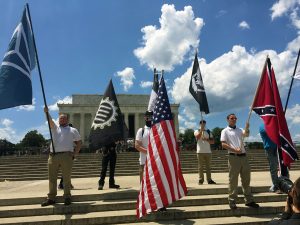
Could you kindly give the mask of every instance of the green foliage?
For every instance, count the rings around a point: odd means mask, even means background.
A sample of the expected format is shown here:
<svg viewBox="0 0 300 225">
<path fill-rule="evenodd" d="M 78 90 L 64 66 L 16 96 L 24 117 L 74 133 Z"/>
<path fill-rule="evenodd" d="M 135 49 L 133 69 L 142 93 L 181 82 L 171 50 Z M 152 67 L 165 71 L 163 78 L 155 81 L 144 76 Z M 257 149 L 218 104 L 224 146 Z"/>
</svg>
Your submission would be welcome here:
<svg viewBox="0 0 300 225">
<path fill-rule="evenodd" d="M 38 133 L 37 130 L 32 130 L 34 131 L 29 131 L 24 137 L 22 141 L 21 139 L 20 145 L 23 147 L 40 147 L 45 146 L 47 142 L 45 138 L 44 138 L 42 134 Z"/>
<path fill-rule="evenodd" d="M 6 155 L 10 153 L 13 149 L 14 150 L 15 145 L 14 144 L 10 142 L 5 139 L 0 139 L 0 156 L 2 155 Z"/>
<path fill-rule="evenodd" d="M 214 142 L 213 148 L 216 149 L 222 149 L 221 144 L 220 138 L 221 136 L 221 132 L 224 128 L 215 127 L 211 132 L 213 136 L 214 140 L 215 144 Z"/>
<path fill-rule="evenodd" d="M 263 148 L 263 143 L 261 142 L 247 142 L 246 145 L 249 149 L 263 149 L 264 147 Z"/>
<path fill-rule="evenodd" d="M 183 137 L 185 144 L 192 144 L 196 142 L 195 140 L 194 131 L 193 129 L 186 129 L 183 135 Z"/>
</svg>

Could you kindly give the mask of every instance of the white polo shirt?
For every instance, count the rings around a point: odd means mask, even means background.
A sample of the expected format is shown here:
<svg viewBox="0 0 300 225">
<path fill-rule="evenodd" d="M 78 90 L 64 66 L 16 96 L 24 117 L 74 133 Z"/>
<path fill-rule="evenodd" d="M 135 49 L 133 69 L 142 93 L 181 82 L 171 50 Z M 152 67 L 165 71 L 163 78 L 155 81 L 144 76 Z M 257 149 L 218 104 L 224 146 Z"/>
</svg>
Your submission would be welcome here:
<svg viewBox="0 0 300 225">
<path fill-rule="evenodd" d="M 146 148 L 147 150 L 148 146 L 148 143 L 150 131 L 150 127 L 144 126 L 144 128 L 140 128 L 139 129 L 137 132 L 136 136 L 136 140 L 141 141 L 142 143 L 142 147 Z M 147 154 L 146 154 L 142 152 L 140 152 L 140 156 L 139 161 L 140 165 L 145 165 L 146 159 Z M 144 133 L 142 135 L 142 130 L 144 129 Z"/>
<path fill-rule="evenodd" d="M 61 126 L 57 126 L 55 123 L 55 126 L 52 130 L 51 128 L 53 140 L 55 148 L 55 152 L 73 152 L 74 150 L 74 141 L 80 141 L 81 139 L 80 135 L 76 128 L 75 128 L 68 126 L 63 127 Z M 53 152 L 52 145 L 52 143 L 51 142 L 50 152 Z"/>
<path fill-rule="evenodd" d="M 241 153 L 246 153 L 244 146 L 243 142 L 242 144 L 243 135 L 243 131 L 242 129 L 237 127 L 234 129 L 228 126 L 222 130 L 221 135 L 221 139 L 220 137 L 221 142 L 225 142 L 229 145 L 234 148 L 241 148 Z M 233 153 L 230 151 L 228 151 L 228 153 Z"/>
<path fill-rule="evenodd" d="M 205 141 L 201 138 L 197 140 L 197 153 L 211 153 L 211 149 L 210 145 L 208 141 Z M 205 130 L 202 135 L 201 137 L 208 138 L 212 138 L 212 134 L 210 134 L 210 137 L 207 131 Z M 194 132 L 194 136 L 198 135 L 199 134 L 199 130 L 195 130 Z"/>
</svg>

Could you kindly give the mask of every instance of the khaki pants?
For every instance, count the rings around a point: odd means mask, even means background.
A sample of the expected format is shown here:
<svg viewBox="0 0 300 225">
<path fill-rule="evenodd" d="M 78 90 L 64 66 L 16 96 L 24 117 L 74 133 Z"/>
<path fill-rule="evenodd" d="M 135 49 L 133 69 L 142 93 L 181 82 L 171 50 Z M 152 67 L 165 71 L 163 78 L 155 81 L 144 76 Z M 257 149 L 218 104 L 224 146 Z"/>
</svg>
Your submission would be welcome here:
<svg viewBox="0 0 300 225">
<path fill-rule="evenodd" d="M 62 171 L 63 182 L 64 188 L 64 198 L 70 198 L 71 196 L 71 175 L 73 163 L 73 154 L 70 152 L 65 152 L 63 153 L 57 153 L 53 155 L 49 155 L 48 162 L 48 170 L 49 188 L 48 199 L 55 200 L 55 198 L 57 194 L 57 177 L 59 169 L 60 167 Z"/>
<path fill-rule="evenodd" d="M 200 180 L 204 181 L 204 177 L 203 170 L 205 164 L 206 171 L 206 175 L 207 181 L 210 181 L 211 179 L 211 162 L 212 154 L 210 153 L 197 153 L 198 164 L 199 180 Z"/>
<path fill-rule="evenodd" d="M 229 197 L 228 198 L 229 202 L 236 202 L 238 194 L 238 189 L 237 191 L 238 183 L 238 177 L 240 173 L 241 178 L 242 190 L 243 190 L 244 196 L 245 204 L 252 202 L 253 202 L 253 197 L 251 192 L 250 181 L 251 177 L 250 176 L 251 170 L 250 172 L 250 167 L 247 156 L 242 156 L 230 155 L 228 156 L 229 176 L 229 185 L 228 189 L 229 193 Z"/>
<path fill-rule="evenodd" d="M 143 177 L 144 167 L 146 165 L 140 165 L 139 168 L 140 182 L 141 183 Z"/>
</svg>

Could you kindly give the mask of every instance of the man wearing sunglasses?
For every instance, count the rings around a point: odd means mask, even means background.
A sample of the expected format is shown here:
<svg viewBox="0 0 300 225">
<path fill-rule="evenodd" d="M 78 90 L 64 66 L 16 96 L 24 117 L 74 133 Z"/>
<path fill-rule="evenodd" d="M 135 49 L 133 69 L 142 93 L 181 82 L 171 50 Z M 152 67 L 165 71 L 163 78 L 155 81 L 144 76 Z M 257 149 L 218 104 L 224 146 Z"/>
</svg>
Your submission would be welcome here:
<svg viewBox="0 0 300 225">
<path fill-rule="evenodd" d="M 229 202 L 229 206 L 232 210 L 237 209 L 236 202 L 238 195 L 238 189 L 237 191 L 238 183 L 238 176 L 241 175 L 241 180 L 244 196 L 246 206 L 254 208 L 258 208 L 260 206 L 254 202 L 253 196 L 251 192 L 250 181 L 250 167 L 249 163 L 244 146 L 243 142 L 243 138 L 249 136 L 249 123 L 246 123 L 245 131 L 237 127 L 236 126 L 237 118 L 235 114 L 231 113 L 227 117 L 228 126 L 221 131 L 221 137 L 222 147 L 228 150 L 229 179 L 229 196 L 228 198 Z"/>
</svg>

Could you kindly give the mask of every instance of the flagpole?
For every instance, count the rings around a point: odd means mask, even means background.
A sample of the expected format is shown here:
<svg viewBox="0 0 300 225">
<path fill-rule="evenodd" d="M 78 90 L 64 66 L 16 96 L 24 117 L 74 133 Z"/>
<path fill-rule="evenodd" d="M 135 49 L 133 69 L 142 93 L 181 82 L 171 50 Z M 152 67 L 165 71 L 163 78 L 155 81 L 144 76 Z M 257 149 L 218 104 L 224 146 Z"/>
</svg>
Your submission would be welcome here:
<svg viewBox="0 0 300 225">
<path fill-rule="evenodd" d="M 258 88 L 260 85 L 262 80 L 262 76 L 267 63 L 267 59 L 270 57 L 267 55 L 264 66 L 263 65 L 263 70 L 262 70 L 259 82 L 256 88 L 255 94 L 252 102 L 250 110 L 248 115 L 248 119 L 247 119 L 246 123 L 249 123 L 253 108 L 253 105 L 257 95 L 258 89 Z"/>
<path fill-rule="evenodd" d="M 39 74 L 40 82 L 42 90 L 43 98 L 45 107 L 47 107 L 47 104 L 44 89 L 43 81 L 42 79 L 40 66 L 39 61 L 37 49 L 35 39 L 32 23 L 31 18 L 29 7 L 29 5 L 30 4 L 26 3 L 26 8 L 28 13 L 30 24 L 31 29 L 32 33 L 33 42 L 35 50 L 37 65 Z M 53 153 L 55 153 L 55 150 L 53 141 L 52 134 L 50 126 L 49 117 L 49 113 L 47 112 L 46 114 L 48 125 L 52 145 Z"/>
<path fill-rule="evenodd" d="M 294 70 L 291 82 L 289 89 L 287 98 L 285 106 L 284 113 L 284 115 L 287 109 L 289 99 L 291 91 L 292 86 L 293 84 L 294 78 L 298 64 L 299 57 L 300 53 L 300 47 L 298 53 L 298 54 Z"/>
</svg>

